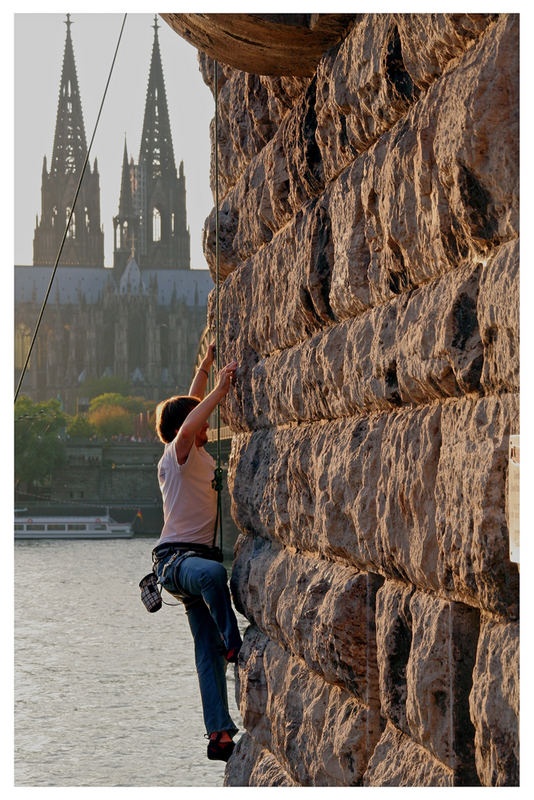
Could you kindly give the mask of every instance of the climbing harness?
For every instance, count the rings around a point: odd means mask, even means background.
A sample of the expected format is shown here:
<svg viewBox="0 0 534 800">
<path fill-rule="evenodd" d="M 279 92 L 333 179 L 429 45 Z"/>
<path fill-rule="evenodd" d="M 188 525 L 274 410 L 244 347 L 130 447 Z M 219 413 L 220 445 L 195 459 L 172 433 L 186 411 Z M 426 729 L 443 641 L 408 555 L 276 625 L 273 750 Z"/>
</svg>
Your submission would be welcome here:
<svg viewBox="0 0 534 800">
<path fill-rule="evenodd" d="M 16 402 L 25 375 L 27 370 L 31 355 L 42 319 L 58 266 L 62 251 L 66 240 L 78 196 L 87 165 L 106 96 L 113 71 L 123 31 L 127 16 L 125 12 L 123 19 L 116 47 L 104 91 L 94 128 L 90 143 L 85 158 L 73 200 L 70 207 L 70 211 L 56 258 L 53 270 L 37 320 L 28 351 L 19 379 L 16 389 L 14 401 Z"/>
<path fill-rule="evenodd" d="M 141 591 L 141 600 L 149 612 L 154 612 L 160 609 L 163 604 L 174 606 L 183 604 L 187 607 L 193 603 L 198 602 L 198 597 L 190 595 L 186 592 L 176 588 L 171 590 L 165 586 L 166 577 L 171 575 L 171 566 L 174 577 L 176 576 L 178 568 L 185 559 L 192 556 L 210 559 L 221 563 L 223 559 L 222 549 L 214 546 L 210 547 L 206 545 L 186 543 L 162 543 L 154 548 L 152 552 L 153 567 L 152 572 L 144 576 L 138 585 Z M 162 599 L 162 588 L 174 597 L 178 599 L 180 603 L 170 603 Z M 163 562 L 163 568 L 158 576 L 157 567 L 159 562 Z"/>
</svg>

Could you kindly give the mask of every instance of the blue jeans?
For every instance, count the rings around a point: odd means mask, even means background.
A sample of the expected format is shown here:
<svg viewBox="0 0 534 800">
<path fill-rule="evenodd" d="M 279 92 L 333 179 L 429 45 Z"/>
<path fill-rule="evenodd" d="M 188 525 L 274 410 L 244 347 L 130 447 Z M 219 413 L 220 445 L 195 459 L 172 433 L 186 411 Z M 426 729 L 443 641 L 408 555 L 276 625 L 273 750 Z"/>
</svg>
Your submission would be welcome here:
<svg viewBox="0 0 534 800">
<path fill-rule="evenodd" d="M 227 693 L 226 674 L 227 663 L 225 656 L 227 651 L 241 646 L 241 638 L 232 606 L 227 583 L 227 572 L 223 565 L 209 559 L 191 556 L 183 560 L 175 571 L 172 567 L 166 571 L 162 586 L 171 592 L 183 590 L 193 597 L 183 601 L 194 642 L 196 667 L 200 688 L 205 726 L 208 734 L 226 729 L 232 736 L 238 731 L 229 714 Z M 157 564 L 156 570 L 159 578 L 169 555 Z"/>
</svg>

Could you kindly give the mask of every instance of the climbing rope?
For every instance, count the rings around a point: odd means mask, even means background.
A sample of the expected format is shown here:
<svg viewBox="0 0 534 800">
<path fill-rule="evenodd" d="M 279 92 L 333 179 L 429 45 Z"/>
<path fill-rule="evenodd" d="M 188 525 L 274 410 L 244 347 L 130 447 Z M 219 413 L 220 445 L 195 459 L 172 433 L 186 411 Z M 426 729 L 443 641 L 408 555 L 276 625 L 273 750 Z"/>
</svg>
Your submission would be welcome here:
<svg viewBox="0 0 534 800">
<path fill-rule="evenodd" d="M 86 155 L 71 207 L 50 280 L 48 286 L 38 317 L 37 321 L 27 354 L 16 389 L 14 401 L 16 402 L 25 375 L 27 370 L 31 355 L 37 336 L 44 312 L 52 286 L 66 238 L 68 233 L 75 206 L 88 161 L 109 85 L 113 71 L 118 50 L 127 16 L 125 12 L 123 19 L 116 47 L 104 91 L 98 114 L 89 146 Z"/>
<path fill-rule="evenodd" d="M 216 367 L 218 372 L 220 368 L 220 319 L 219 296 L 219 185 L 218 138 L 218 61 L 214 60 L 214 67 L 215 71 L 214 80 L 215 108 L 215 216 L 216 238 L 215 244 L 216 262 L 216 279 L 215 283 L 216 301 Z M 214 534 L 214 545 L 217 537 L 217 528 L 219 528 L 219 546 L 222 551 L 223 546 L 222 507 L 223 472 L 221 465 L 221 431 L 220 408 L 219 403 L 216 408 L 217 432 L 216 465 L 213 484 L 217 492 L 217 510 Z"/>
</svg>

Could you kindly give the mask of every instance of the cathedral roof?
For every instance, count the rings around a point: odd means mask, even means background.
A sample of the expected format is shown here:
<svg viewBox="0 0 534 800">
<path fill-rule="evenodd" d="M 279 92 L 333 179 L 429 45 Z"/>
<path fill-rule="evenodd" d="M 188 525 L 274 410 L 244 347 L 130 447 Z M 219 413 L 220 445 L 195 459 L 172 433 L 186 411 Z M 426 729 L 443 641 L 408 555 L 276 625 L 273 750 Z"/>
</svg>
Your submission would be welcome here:
<svg viewBox="0 0 534 800">
<path fill-rule="evenodd" d="M 158 305 L 169 305 L 172 299 L 181 300 L 189 306 L 206 305 L 209 292 L 213 289 L 213 282 L 209 270 L 144 270 L 140 271 L 135 261 L 131 261 L 122 278 L 128 273 L 124 286 L 137 293 L 140 280 L 144 289 L 156 284 Z M 121 289 L 117 286 L 111 269 L 87 267 L 72 267 L 64 266 L 57 269 L 48 303 L 78 304 L 82 294 L 86 303 L 90 304 L 99 302 L 109 281 L 117 293 Z M 15 268 L 15 304 L 28 302 L 41 303 L 45 295 L 52 273 L 52 266 L 17 266 Z"/>
<path fill-rule="evenodd" d="M 141 272 L 135 259 L 130 259 L 119 280 L 119 288 L 120 294 L 137 293 L 148 294 L 147 281 L 141 276 Z"/>
<path fill-rule="evenodd" d="M 142 270 L 143 280 L 150 285 L 153 280 L 157 279 L 158 305 L 169 305 L 173 297 L 178 300 L 183 300 L 188 306 L 199 305 L 206 305 L 209 292 L 215 287 L 209 270 L 190 269 L 192 270 Z"/>
<path fill-rule="evenodd" d="M 53 305 L 59 300 L 59 304 L 75 304 L 79 302 L 82 293 L 87 303 L 97 303 L 108 280 L 112 280 L 111 270 L 95 267 L 73 267 L 63 266 L 58 268 L 54 280 L 48 302 Z M 53 271 L 53 266 L 15 266 L 15 303 L 31 302 L 42 303 Z"/>
</svg>

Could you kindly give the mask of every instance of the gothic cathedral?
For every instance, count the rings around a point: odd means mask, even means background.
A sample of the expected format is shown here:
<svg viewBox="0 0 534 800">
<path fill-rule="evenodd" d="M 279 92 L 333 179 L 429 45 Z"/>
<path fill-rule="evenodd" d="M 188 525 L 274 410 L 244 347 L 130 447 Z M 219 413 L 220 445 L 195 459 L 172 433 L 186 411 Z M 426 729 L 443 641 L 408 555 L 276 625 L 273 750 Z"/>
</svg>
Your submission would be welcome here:
<svg viewBox="0 0 534 800">
<path fill-rule="evenodd" d="M 95 378 L 116 377 L 128 382 L 131 393 L 156 400 L 188 389 L 198 345 L 206 323 L 207 296 L 213 284 L 208 270 L 190 269 L 190 235 L 187 225 L 184 162 L 176 170 L 156 19 L 138 164 L 128 154 L 125 141 L 118 211 L 113 220 L 114 251 L 112 269 L 104 266 L 104 235 L 100 218 L 100 193 L 98 165 L 88 163 L 82 107 L 75 62 L 70 18 L 68 14 L 53 151 L 49 169 L 43 161 L 41 214 L 35 229 L 32 266 L 15 266 L 15 376 L 17 380 L 69 219 L 69 224 L 61 256 L 22 391 L 36 401 L 58 396 L 70 414 L 87 404 L 86 382 Z"/>
</svg>

